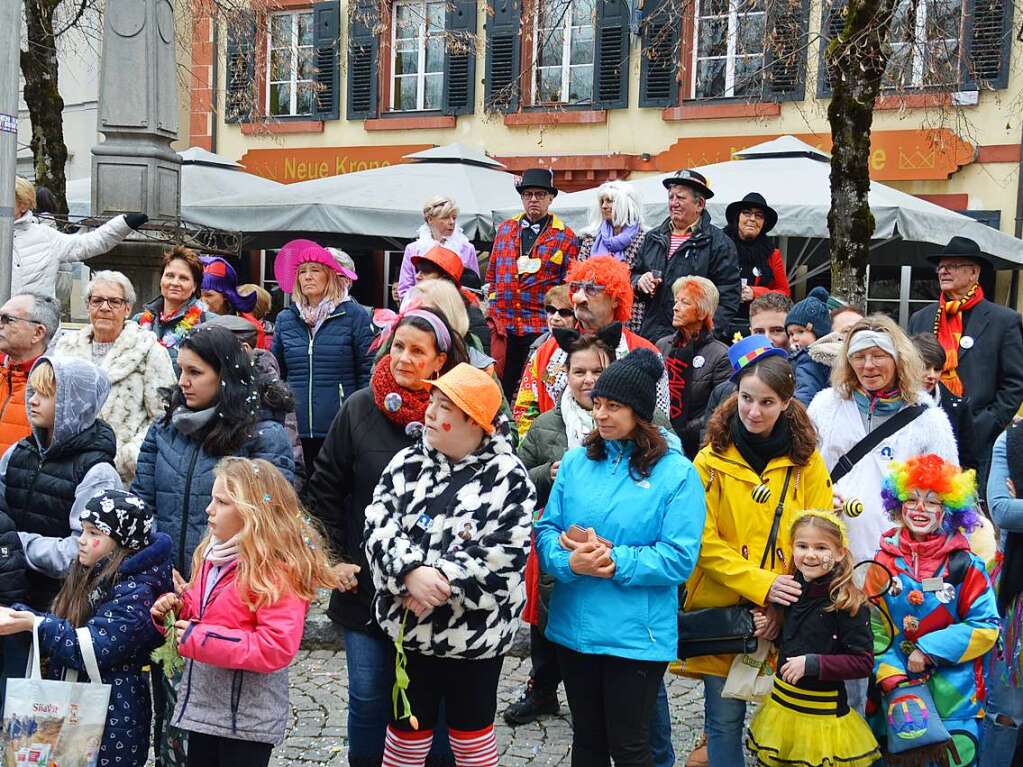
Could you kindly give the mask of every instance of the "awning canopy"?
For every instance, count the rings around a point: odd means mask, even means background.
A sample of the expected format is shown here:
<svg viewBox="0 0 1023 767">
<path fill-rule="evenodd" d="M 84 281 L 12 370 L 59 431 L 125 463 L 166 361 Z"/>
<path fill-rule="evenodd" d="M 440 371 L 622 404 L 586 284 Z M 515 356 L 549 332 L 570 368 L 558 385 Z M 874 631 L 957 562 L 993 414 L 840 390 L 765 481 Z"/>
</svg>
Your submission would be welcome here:
<svg viewBox="0 0 1023 767">
<path fill-rule="evenodd" d="M 737 155 L 739 159 L 696 168 L 707 177 L 715 195 L 706 205 L 714 223 L 724 227 L 726 206 L 753 191 L 761 192 L 780 217 L 770 235 L 814 239 L 829 239 L 827 219 L 830 208 L 830 155 L 792 136 L 784 136 L 746 149 Z M 875 181 L 870 184 L 869 201 L 875 221 L 876 254 L 884 260 L 895 262 L 916 262 L 943 246 L 954 236 L 965 236 L 976 241 L 984 252 L 993 257 L 1001 268 L 1018 268 L 1023 262 L 1023 241 L 962 215 Z M 667 217 L 667 193 L 661 181 L 672 174 L 644 177 L 632 182 L 641 199 L 647 226 L 653 226 Z M 585 226 L 589 212 L 596 203 L 597 188 L 558 196 L 552 208 L 574 228 Z M 510 207 L 497 213 L 504 216 L 514 211 Z"/>
</svg>

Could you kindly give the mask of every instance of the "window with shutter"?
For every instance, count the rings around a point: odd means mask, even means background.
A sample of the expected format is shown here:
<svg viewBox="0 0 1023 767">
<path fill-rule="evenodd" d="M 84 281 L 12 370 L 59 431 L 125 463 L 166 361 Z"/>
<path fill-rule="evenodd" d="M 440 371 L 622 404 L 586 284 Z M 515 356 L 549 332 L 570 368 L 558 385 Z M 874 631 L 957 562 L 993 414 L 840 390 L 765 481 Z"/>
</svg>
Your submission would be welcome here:
<svg viewBox="0 0 1023 767">
<path fill-rule="evenodd" d="M 314 40 L 315 52 L 315 81 L 316 85 L 314 109 L 314 116 L 320 119 L 337 119 L 339 115 L 339 52 L 340 10 L 338 1 L 317 3 L 313 7 Z"/>
<path fill-rule="evenodd" d="M 314 78 L 315 49 L 313 43 L 313 14 L 309 12 L 295 13 L 276 13 L 269 16 L 267 40 L 267 65 L 266 114 L 273 117 L 304 116 L 313 114 L 316 85 Z"/>
<path fill-rule="evenodd" d="M 567 104 L 572 105 L 589 104 L 593 98 L 594 74 L 594 0 L 541 0 L 537 2 L 533 40 L 533 59 L 535 63 L 532 82 L 533 103 L 537 105 Z"/>
<path fill-rule="evenodd" d="M 846 16 L 845 12 L 847 4 L 845 0 L 825 0 L 823 5 L 822 32 L 818 60 L 818 97 L 830 97 L 832 92 L 832 86 L 829 78 L 826 57 L 826 52 L 830 41 L 836 37 L 844 27 Z"/>
<path fill-rule="evenodd" d="M 446 25 L 447 37 L 445 57 L 443 112 L 448 115 L 471 114 L 475 111 L 475 78 L 477 14 L 476 0 L 452 0 L 448 4 L 446 16 Z"/>
<path fill-rule="evenodd" d="M 709 98 L 758 96 L 762 92 L 764 64 L 766 16 L 764 0 L 697 0 L 693 52 L 694 72 L 692 98 L 699 99 Z"/>
<path fill-rule="evenodd" d="M 395 111 L 440 110 L 442 103 L 445 69 L 444 65 L 446 40 L 445 27 L 445 0 L 403 0 L 393 6 L 391 70 L 392 74 L 390 110 Z"/>
<path fill-rule="evenodd" d="M 487 47 L 485 85 L 485 107 L 487 111 L 512 112 L 518 109 L 520 86 L 520 68 L 521 10 L 520 0 L 487 0 L 493 11 L 486 24 L 486 41 Z"/>
<path fill-rule="evenodd" d="M 628 106 L 629 58 L 629 6 L 625 0 L 597 0 L 596 7 L 597 36 L 594 61 L 595 82 L 594 106 L 604 109 L 617 108 L 624 108 Z"/>
<path fill-rule="evenodd" d="M 379 15 L 377 0 L 359 0 L 350 5 L 347 86 L 347 102 L 346 115 L 348 119 L 364 119 L 377 117 L 377 67 L 379 52 L 379 45 L 376 31 Z"/>
<path fill-rule="evenodd" d="M 254 92 L 256 24 L 253 12 L 242 11 L 228 15 L 227 21 L 226 76 L 224 122 L 235 123 L 251 119 L 255 99 Z"/>
<path fill-rule="evenodd" d="M 809 14 L 809 0 L 768 0 L 768 26 L 765 44 L 765 60 L 764 95 L 766 100 L 779 101 L 795 101 L 804 99 L 805 89 L 807 22 Z"/>
<path fill-rule="evenodd" d="M 889 40 L 890 52 L 883 83 L 884 89 L 897 90 L 926 87 L 954 87 L 960 82 L 960 39 L 964 10 L 963 0 L 899 0 L 895 8 Z M 915 7 L 915 16 L 911 11 Z"/>
<path fill-rule="evenodd" d="M 647 0 L 640 26 L 642 48 L 641 57 L 639 107 L 666 107 L 675 105 L 678 88 L 677 71 L 679 57 L 679 32 L 681 25 L 679 3 L 674 0 Z"/>
</svg>

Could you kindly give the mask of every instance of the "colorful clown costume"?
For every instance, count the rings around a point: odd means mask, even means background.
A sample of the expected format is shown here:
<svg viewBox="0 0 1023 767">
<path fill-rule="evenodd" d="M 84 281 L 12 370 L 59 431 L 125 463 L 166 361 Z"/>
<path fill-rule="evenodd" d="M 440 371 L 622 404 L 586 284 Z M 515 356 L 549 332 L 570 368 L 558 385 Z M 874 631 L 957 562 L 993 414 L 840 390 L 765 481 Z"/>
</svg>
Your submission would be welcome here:
<svg viewBox="0 0 1023 767">
<path fill-rule="evenodd" d="M 962 533 L 947 534 L 942 530 L 921 540 L 914 539 L 905 528 L 893 528 L 884 534 L 876 559 L 892 573 L 892 585 L 879 606 L 891 625 L 875 624 L 875 646 L 888 647 L 875 658 L 875 680 L 889 702 L 897 696 L 888 696 L 901 683 L 926 680 L 938 716 L 952 736 L 959 758 L 957 767 L 976 764 L 979 721 L 984 715 L 986 656 L 998 639 L 999 621 L 994 593 L 982 560 L 970 551 L 968 540 Z M 888 730 L 887 712 L 875 689 L 867 709 L 879 741 Z M 929 660 L 928 669 L 921 675 L 909 673 L 906 662 L 914 650 L 920 650 Z"/>
</svg>

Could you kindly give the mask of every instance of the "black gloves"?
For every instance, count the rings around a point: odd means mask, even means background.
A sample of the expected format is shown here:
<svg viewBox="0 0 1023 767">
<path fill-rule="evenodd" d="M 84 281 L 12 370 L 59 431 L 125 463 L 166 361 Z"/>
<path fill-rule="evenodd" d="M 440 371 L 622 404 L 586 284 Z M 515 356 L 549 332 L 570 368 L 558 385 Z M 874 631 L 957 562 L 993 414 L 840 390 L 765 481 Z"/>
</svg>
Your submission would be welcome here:
<svg viewBox="0 0 1023 767">
<path fill-rule="evenodd" d="M 149 218 L 146 214 L 138 212 L 133 212 L 124 214 L 125 222 L 132 230 L 137 230 L 146 223 L 148 222 Z"/>
</svg>

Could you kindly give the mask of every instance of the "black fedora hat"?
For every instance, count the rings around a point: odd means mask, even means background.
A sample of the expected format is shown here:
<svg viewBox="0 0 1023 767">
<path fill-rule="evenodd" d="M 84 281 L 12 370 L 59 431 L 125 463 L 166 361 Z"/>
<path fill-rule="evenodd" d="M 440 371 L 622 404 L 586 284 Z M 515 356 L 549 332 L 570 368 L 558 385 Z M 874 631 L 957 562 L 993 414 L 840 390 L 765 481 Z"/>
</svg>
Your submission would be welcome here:
<svg viewBox="0 0 1023 767">
<path fill-rule="evenodd" d="M 713 198 L 714 194 L 710 187 L 709 183 L 705 176 L 697 171 L 689 169 L 678 170 L 675 174 L 662 180 L 662 183 L 667 190 L 673 186 L 678 185 L 687 186 L 696 190 L 702 194 L 705 199 Z"/>
<path fill-rule="evenodd" d="M 932 255 L 927 256 L 927 261 L 937 266 L 942 259 L 955 258 L 972 261 L 982 267 L 986 265 L 993 265 L 990 257 L 981 251 L 979 245 L 974 241 L 966 237 L 954 236 L 942 250 Z"/>
<path fill-rule="evenodd" d="M 524 171 L 520 180 L 515 187 L 518 193 L 521 194 L 528 188 L 537 188 L 545 190 L 555 196 L 559 193 L 554 184 L 554 174 L 552 170 L 540 168 L 532 168 Z"/>
<path fill-rule="evenodd" d="M 737 231 L 737 219 L 741 210 L 749 208 L 758 208 L 764 212 L 765 222 L 761 234 L 765 235 L 772 230 L 777 223 L 778 215 L 776 211 L 768 205 L 764 197 L 756 192 L 750 192 L 742 200 L 733 202 L 726 207 L 726 221 Z"/>
</svg>

